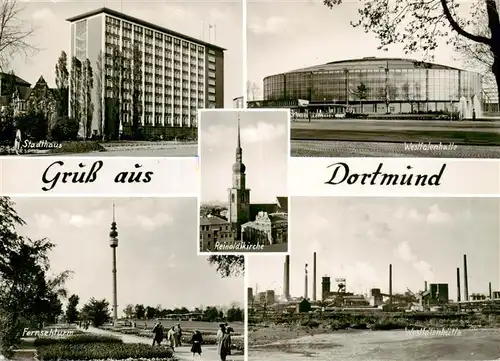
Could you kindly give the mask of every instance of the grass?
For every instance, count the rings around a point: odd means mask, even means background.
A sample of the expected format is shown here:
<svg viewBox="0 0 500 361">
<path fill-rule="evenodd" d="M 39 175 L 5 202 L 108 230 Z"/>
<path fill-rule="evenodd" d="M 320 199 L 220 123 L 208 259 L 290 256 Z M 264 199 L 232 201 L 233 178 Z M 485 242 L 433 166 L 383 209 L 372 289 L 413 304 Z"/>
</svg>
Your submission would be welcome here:
<svg viewBox="0 0 500 361">
<path fill-rule="evenodd" d="M 136 359 L 173 359 L 173 353 L 170 349 L 164 348 L 153 348 L 149 345 L 141 344 L 96 343 L 88 344 L 54 344 L 37 348 L 37 358 L 41 361 L 79 360 L 113 360 Z"/>
<path fill-rule="evenodd" d="M 73 335 L 63 338 L 36 338 L 34 342 L 34 346 L 38 347 L 56 344 L 79 344 L 102 343 L 124 343 L 120 338 L 110 336 L 106 336 L 90 334 L 81 334 L 79 335 Z"/>
<path fill-rule="evenodd" d="M 94 152 L 102 152 L 107 150 L 96 141 L 76 141 L 74 142 L 66 142 L 61 144 L 63 145 L 59 148 L 51 149 L 48 154 L 74 154 Z"/>
<path fill-rule="evenodd" d="M 328 129 L 291 129 L 291 140 L 338 141 L 381 142 L 401 143 L 408 142 L 441 143 L 453 143 L 456 145 L 471 145 L 494 146 L 500 146 L 500 134 L 491 132 L 473 131 L 441 130 L 385 130 L 381 131 L 369 130 L 364 131 Z"/>
<path fill-rule="evenodd" d="M 389 330 L 395 330 L 409 328 L 417 329 L 430 328 L 466 329 L 475 328 L 500 327 L 500 314 L 462 313 L 456 313 L 452 312 L 446 313 L 423 312 L 419 313 L 405 313 L 399 312 L 389 313 L 363 314 L 339 312 L 335 312 L 318 317 L 311 317 L 311 315 L 291 315 L 287 317 L 281 316 L 276 316 L 271 322 L 278 325 L 299 325 L 306 328 L 313 329 L 319 328 L 328 329 L 332 331 L 350 329 Z M 255 320 L 250 319 L 248 324 L 254 324 Z"/>
</svg>

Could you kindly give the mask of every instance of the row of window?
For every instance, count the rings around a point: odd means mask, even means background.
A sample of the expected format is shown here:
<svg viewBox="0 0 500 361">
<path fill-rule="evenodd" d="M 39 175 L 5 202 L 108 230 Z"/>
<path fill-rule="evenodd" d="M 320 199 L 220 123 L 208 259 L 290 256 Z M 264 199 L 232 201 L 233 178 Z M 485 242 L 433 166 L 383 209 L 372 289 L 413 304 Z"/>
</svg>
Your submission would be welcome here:
<svg viewBox="0 0 500 361">
<path fill-rule="evenodd" d="M 134 25 L 128 22 L 108 16 L 106 16 L 106 32 L 111 34 L 118 35 L 120 34 L 120 26 L 123 25 L 123 35 L 131 39 L 132 37 L 132 26 L 134 31 L 134 39 L 141 40 L 144 33 L 144 38 L 147 44 L 153 44 L 153 38 L 156 46 L 161 46 L 165 40 L 165 43 L 174 43 L 186 49 L 197 50 L 199 53 L 204 54 L 204 46 L 192 43 L 188 41 L 179 39 L 170 35 L 164 34 L 160 32 L 151 30 L 142 26 Z"/>
</svg>

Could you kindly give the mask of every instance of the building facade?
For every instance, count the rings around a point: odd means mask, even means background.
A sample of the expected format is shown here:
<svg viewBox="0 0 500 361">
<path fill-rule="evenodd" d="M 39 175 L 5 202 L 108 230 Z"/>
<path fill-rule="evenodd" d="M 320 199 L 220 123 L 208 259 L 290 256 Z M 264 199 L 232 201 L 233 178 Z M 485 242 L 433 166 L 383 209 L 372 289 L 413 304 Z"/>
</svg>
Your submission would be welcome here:
<svg viewBox="0 0 500 361">
<path fill-rule="evenodd" d="M 407 59 L 385 58 L 366 58 L 333 62 L 268 76 L 263 81 L 264 102 L 296 102 L 300 99 L 316 103 L 340 104 L 349 106 L 355 113 L 407 113 L 454 110 L 461 101 L 471 105 L 482 103 L 482 78 L 480 74 L 443 65 Z"/>
<path fill-rule="evenodd" d="M 200 217 L 200 250 L 205 252 L 210 251 L 216 251 L 216 243 L 223 244 L 221 245 L 234 244 L 234 233 L 231 224 L 227 220 L 214 216 L 210 215 L 206 217 Z"/>
<path fill-rule="evenodd" d="M 271 245 L 285 243 L 287 242 L 288 221 L 286 213 L 276 213 L 270 214 L 262 211 L 257 214 L 254 221 L 248 222 L 242 225 L 241 230 L 241 239 L 248 244 L 265 245 Z"/>
<path fill-rule="evenodd" d="M 168 132 L 169 127 L 196 127 L 197 108 L 223 108 L 224 56 L 225 49 L 162 27 L 107 8 L 102 8 L 67 19 L 70 23 L 70 43 L 69 60 L 75 57 L 81 62 L 89 60 L 94 73 L 94 89 L 92 96 L 94 111 L 92 122 L 92 131 L 102 132 L 104 122 L 114 122 L 109 128 L 119 128 L 119 133 L 130 131 L 134 117 L 138 117 L 141 128 L 148 132 Z M 99 104 L 104 110 L 108 105 L 108 100 L 120 99 L 120 119 L 105 119 L 106 111 L 98 112 Z M 70 74 L 70 94 L 76 94 L 78 85 Z M 70 105 L 70 117 L 74 112 L 74 106 Z M 118 68 L 117 54 L 121 54 Z"/>
</svg>

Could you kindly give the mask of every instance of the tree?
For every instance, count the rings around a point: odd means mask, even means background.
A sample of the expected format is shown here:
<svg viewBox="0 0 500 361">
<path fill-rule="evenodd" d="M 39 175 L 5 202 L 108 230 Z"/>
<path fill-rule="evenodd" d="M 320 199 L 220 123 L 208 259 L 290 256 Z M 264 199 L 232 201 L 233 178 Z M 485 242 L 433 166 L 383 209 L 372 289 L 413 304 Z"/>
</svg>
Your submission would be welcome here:
<svg viewBox="0 0 500 361">
<path fill-rule="evenodd" d="M 69 74 L 67 64 L 68 60 L 65 51 L 62 51 L 57 63 L 55 67 L 56 77 L 56 86 L 57 90 L 56 94 L 57 104 L 57 115 L 60 117 L 68 116 L 68 98 Z"/>
<path fill-rule="evenodd" d="M 142 305 L 137 304 L 134 308 L 135 317 L 138 319 L 144 319 L 146 314 L 146 313 L 144 305 Z"/>
<path fill-rule="evenodd" d="M 142 62 L 141 52 L 137 46 L 134 46 L 133 52 L 132 65 L 132 113 L 131 117 L 132 123 L 132 135 L 134 139 L 139 139 L 139 129 L 141 124 L 142 108 L 141 94 L 142 74 L 141 68 Z"/>
<path fill-rule="evenodd" d="M 157 312 L 156 308 L 149 306 L 147 306 L 146 309 L 146 318 L 148 319 L 152 319 L 156 317 Z"/>
<path fill-rule="evenodd" d="M 82 75 L 82 80 L 81 84 L 82 88 L 81 93 L 82 97 L 83 113 L 83 120 L 84 138 L 86 139 L 90 137 L 92 129 L 92 123 L 94 107 L 92 100 L 92 94 L 94 83 L 94 79 L 92 67 L 89 59 L 86 59 L 83 64 Z"/>
<path fill-rule="evenodd" d="M 105 130 L 106 138 L 111 139 L 118 139 L 120 125 L 121 123 L 121 102 L 123 66 L 123 58 L 119 49 L 115 46 L 111 55 L 112 73 L 110 77 L 111 79 L 111 96 L 106 95 L 105 102 Z"/>
<path fill-rule="evenodd" d="M 367 99 L 368 91 L 367 87 L 366 86 L 362 81 L 357 87 L 355 91 L 353 91 L 353 93 L 360 101 L 360 111 L 362 114 L 363 110 L 363 106 L 362 101 Z"/>
<path fill-rule="evenodd" d="M 445 39 L 449 42 L 453 42 L 450 32 L 474 44 L 483 44 L 491 52 L 493 59 L 491 70 L 495 78 L 498 92 L 500 95 L 500 20 L 497 7 L 496 0 L 477 0 L 472 6 L 476 8 L 482 8 L 486 15 L 488 34 L 474 33 L 474 29 L 470 29 L 470 21 L 465 21 L 456 15 L 459 4 L 452 0 L 431 0 L 425 1 L 415 0 L 388 1 L 384 0 L 366 0 L 358 11 L 360 18 L 358 22 L 350 23 L 355 27 L 360 26 L 367 32 L 375 33 L 380 42 L 380 48 L 385 49 L 392 44 L 403 44 L 405 53 L 410 53 L 421 50 L 432 59 L 432 53 L 438 46 L 440 39 Z M 330 8 L 342 3 L 342 0 L 323 0 L 324 4 Z"/>
<path fill-rule="evenodd" d="M 104 128 L 103 123 L 104 119 L 103 112 L 103 76 L 102 51 L 100 51 L 97 58 L 95 77 L 96 91 L 97 106 L 98 128 L 98 132 L 100 136 L 104 139 Z"/>
<path fill-rule="evenodd" d="M 79 126 L 78 122 L 74 119 L 67 116 L 63 116 L 55 120 L 54 125 L 50 131 L 50 138 L 55 141 L 68 141 L 77 139 L 79 130 Z"/>
<path fill-rule="evenodd" d="M 71 79 L 70 84 L 71 93 L 70 97 L 71 107 L 71 118 L 76 120 L 80 129 L 82 117 L 81 118 L 82 106 L 81 100 L 82 98 L 81 93 L 82 85 L 81 87 L 82 79 L 82 66 L 81 61 L 77 58 L 73 56 L 71 66 Z"/>
<path fill-rule="evenodd" d="M 15 204 L 8 197 L 0 197 L 0 257 L 0 344 L 2 353 L 7 356 L 10 347 L 17 343 L 24 327 L 39 327 L 42 322 L 54 322 L 56 317 L 62 313 L 62 304 L 59 297 L 65 293 L 64 283 L 70 273 L 66 271 L 54 277 L 49 277 L 50 263 L 47 255 L 55 246 L 47 239 L 34 240 L 19 235 L 15 229 L 26 224 L 22 218 L 18 216 L 14 208 Z"/>
<path fill-rule="evenodd" d="M 125 313 L 126 318 L 130 318 L 128 319 L 134 318 L 135 314 L 134 307 L 134 305 L 130 304 L 128 304 L 123 311 L 124 315 Z"/>
<path fill-rule="evenodd" d="M 10 61 L 15 55 L 22 55 L 26 57 L 34 55 L 39 49 L 28 41 L 34 34 L 35 30 L 29 26 L 29 22 L 21 20 L 23 17 L 21 16 L 22 8 L 18 6 L 17 0 L 3 0 L 0 4 L 0 70 L 3 71 L 7 68 Z"/>
<path fill-rule="evenodd" d="M 258 85 L 256 83 L 249 81 L 247 81 L 247 100 L 251 101 L 256 100 L 259 94 L 260 89 Z"/>
<path fill-rule="evenodd" d="M 244 319 L 244 313 L 242 309 L 240 308 L 231 307 L 227 312 L 227 321 L 230 322 L 242 322 Z"/>
<path fill-rule="evenodd" d="M 208 307 L 204 310 L 203 315 L 204 322 L 205 321 L 210 322 L 214 322 L 218 320 L 219 318 L 219 312 L 216 307 Z"/>
<path fill-rule="evenodd" d="M 90 321 L 94 327 L 99 327 L 106 323 L 110 321 L 111 318 L 109 308 L 109 303 L 105 300 L 98 300 L 91 298 L 89 302 L 83 306 L 81 312 L 85 319 Z"/>
<path fill-rule="evenodd" d="M 77 308 L 79 301 L 79 296 L 73 294 L 73 295 L 69 297 L 68 303 L 66 311 L 66 319 L 69 324 L 74 323 L 78 320 L 78 316 L 79 314 Z"/>
<path fill-rule="evenodd" d="M 244 274 L 245 266 L 245 261 L 244 256 L 235 256 L 231 255 L 225 256 L 218 256 L 214 255 L 208 257 L 208 260 L 211 265 L 217 265 L 217 272 L 219 272 L 223 278 L 235 276 L 238 277 L 242 276 Z"/>
<path fill-rule="evenodd" d="M 465 37 L 458 35 L 454 37 L 454 45 L 456 52 L 462 55 L 462 59 L 466 68 L 472 68 L 483 74 L 483 84 L 487 84 L 491 86 L 495 83 L 495 78 L 492 72 L 492 68 L 494 60 L 494 56 L 487 45 L 483 43 L 470 41 Z M 481 6 L 477 6 L 473 8 L 472 15 L 469 25 L 475 34 L 487 37 L 489 36 L 490 31 L 488 27 L 488 15 L 485 7 Z"/>
</svg>

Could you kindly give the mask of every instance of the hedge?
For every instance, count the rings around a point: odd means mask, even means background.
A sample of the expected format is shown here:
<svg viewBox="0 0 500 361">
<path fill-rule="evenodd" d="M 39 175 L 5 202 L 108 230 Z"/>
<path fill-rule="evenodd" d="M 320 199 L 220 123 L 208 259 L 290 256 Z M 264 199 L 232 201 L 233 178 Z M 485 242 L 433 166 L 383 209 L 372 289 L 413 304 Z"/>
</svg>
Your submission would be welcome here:
<svg viewBox="0 0 500 361">
<path fill-rule="evenodd" d="M 90 334 L 76 334 L 78 335 L 73 335 L 63 338 L 46 338 L 42 337 L 34 339 L 34 346 L 37 347 L 58 344 L 78 344 L 101 343 L 123 343 L 123 341 L 119 338 L 111 336 L 106 336 Z"/>
<path fill-rule="evenodd" d="M 60 148 L 50 149 L 49 153 L 54 154 L 62 154 L 66 153 L 75 154 L 81 153 L 98 152 L 106 151 L 106 149 L 96 141 L 77 141 L 73 142 L 64 142 Z"/>
<path fill-rule="evenodd" d="M 56 344 L 44 346 L 37 348 L 37 359 L 41 361 L 83 360 L 122 360 L 131 358 L 135 360 L 140 359 L 173 359 L 173 353 L 170 349 L 164 348 L 153 348 L 149 345 L 143 344 L 100 343 L 91 343 L 89 344 Z"/>
<path fill-rule="evenodd" d="M 231 348 L 236 350 L 243 351 L 244 351 L 244 338 L 240 336 L 240 337 L 236 336 L 232 336 L 231 341 Z M 203 339 L 203 344 L 208 345 L 216 345 L 217 343 L 217 336 L 215 335 L 202 335 Z M 183 335 L 182 338 L 182 343 L 190 344 L 191 336 L 192 335 Z"/>
</svg>

